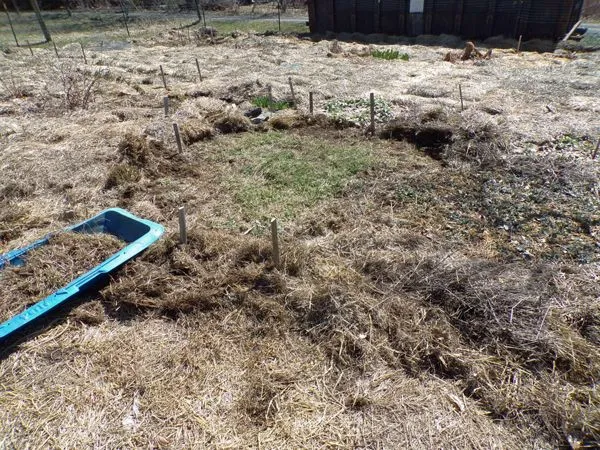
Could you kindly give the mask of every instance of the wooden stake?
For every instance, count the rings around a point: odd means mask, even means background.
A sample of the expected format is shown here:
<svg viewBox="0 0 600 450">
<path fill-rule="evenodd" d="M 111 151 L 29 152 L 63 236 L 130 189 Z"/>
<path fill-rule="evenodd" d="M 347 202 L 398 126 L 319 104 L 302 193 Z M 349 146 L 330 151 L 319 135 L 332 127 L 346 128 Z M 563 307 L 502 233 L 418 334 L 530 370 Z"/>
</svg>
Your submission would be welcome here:
<svg viewBox="0 0 600 450">
<path fill-rule="evenodd" d="M 520 52 L 521 45 L 522 41 L 522 35 L 519 36 L 519 37 L 517 49 L 517 54 L 521 53 Z"/>
<path fill-rule="evenodd" d="M 276 268 L 280 269 L 280 252 L 278 234 L 278 230 L 277 219 L 273 218 L 271 221 L 271 227 L 272 249 L 272 253 L 273 263 Z"/>
<path fill-rule="evenodd" d="M 567 41 L 579 26 L 580 25 L 582 21 L 580 20 L 579 20 L 566 35 L 563 39 L 563 42 Z"/>
<path fill-rule="evenodd" d="M 202 76 L 199 63 L 197 58 L 195 58 L 195 61 L 199 77 L 199 81 L 202 82 Z"/>
<path fill-rule="evenodd" d="M 183 206 L 178 208 L 179 224 L 179 235 L 180 233 L 179 240 L 180 244 L 184 245 L 187 244 L 187 229 L 185 211 L 185 206 L 184 208 Z"/>
<path fill-rule="evenodd" d="M 288 77 L 289 84 L 291 92 L 292 100 L 293 103 L 295 107 L 296 106 L 296 102 L 294 89 L 292 79 L 291 77 Z"/>
<path fill-rule="evenodd" d="M 464 106 L 462 90 L 462 86 L 459 82 L 459 90 L 461 105 L 461 111 L 464 111 Z"/>
<path fill-rule="evenodd" d="M 179 153 L 181 153 L 183 152 L 183 148 L 181 140 L 179 128 L 177 123 L 173 123 L 173 127 L 176 141 Z"/>
<path fill-rule="evenodd" d="M 370 128 L 373 133 L 375 130 L 375 102 L 374 93 L 370 93 L 370 117 L 371 123 Z"/>
<path fill-rule="evenodd" d="M 313 93 L 311 90 L 309 93 L 309 109 L 310 115 L 313 115 L 314 113 L 313 94 Z"/>
<path fill-rule="evenodd" d="M 54 41 L 53 42 L 52 40 L 54 49 L 57 59 L 61 58 L 60 57 L 57 49 L 57 47 Z"/>
<path fill-rule="evenodd" d="M 31 46 L 28 40 L 26 42 L 31 54 L 31 56 L 34 56 L 34 54 Z"/>
<path fill-rule="evenodd" d="M 80 44 L 84 60 L 84 63 L 87 64 L 87 60 L 83 44 L 80 41 Z"/>
<path fill-rule="evenodd" d="M 160 65 L 160 71 L 163 83 L 165 90 L 169 90 L 168 89 L 165 76 L 162 65 Z"/>
<path fill-rule="evenodd" d="M 163 99 L 163 104 L 165 117 L 167 117 L 169 113 L 169 98 L 168 96 L 164 96 Z"/>
<path fill-rule="evenodd" d="M 8 9 L 5 3 L 3 3 L 3 6 L 8 19 L 9 24 L 11 29 L 11 31 L 15 40 L 17 47 L 19 46 L 19 43 L 15 32 L 13 26 Z"/>
<path fill-rule="evenodd" d="M 598 141 L 598 142 L 594 151 L 592 155 L 592 159 L 596 159 L 597 156 L 600 150 L 600 137 Z"/>
<path fill-rule="evenodd" d="M 268 93 L 269 109 L 270 109 L 273 103 L 273 96 L 272 89 L 272 85 L 269 84 L 268 87 Z"/>
</svg>

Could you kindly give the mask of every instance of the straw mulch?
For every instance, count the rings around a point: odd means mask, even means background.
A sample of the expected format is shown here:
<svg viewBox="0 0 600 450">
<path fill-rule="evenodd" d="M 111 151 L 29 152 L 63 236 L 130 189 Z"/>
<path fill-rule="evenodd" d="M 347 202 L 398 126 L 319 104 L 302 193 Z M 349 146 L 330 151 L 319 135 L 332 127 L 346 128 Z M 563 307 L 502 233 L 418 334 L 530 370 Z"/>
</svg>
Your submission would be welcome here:
<svg viewBox="0 0 600 450">
<path fill-rule="evenodd" d="M 84 273 L 99 264 L 123 247 L 123 242 L 111 235 L 105 234 L 90 234 L 65 232 L 53 235 L 49 240 L 48 244 L 28 252 L 25 258 L 25 264 L 21 266 L 7 265 L 0 273 L 0 322 L 4 321 L 57 290 Z"/>
</svg>

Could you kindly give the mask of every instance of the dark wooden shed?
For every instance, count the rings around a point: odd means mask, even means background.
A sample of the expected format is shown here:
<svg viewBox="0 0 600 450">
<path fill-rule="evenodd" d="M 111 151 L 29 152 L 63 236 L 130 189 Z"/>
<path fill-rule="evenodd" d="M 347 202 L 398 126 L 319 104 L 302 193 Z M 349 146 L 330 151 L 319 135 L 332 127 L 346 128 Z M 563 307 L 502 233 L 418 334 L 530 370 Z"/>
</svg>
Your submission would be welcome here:
<svg viewBox="0 0 600 450">
<path fill-rule="evenodd" d="M 425 34 L 451 34 L 467 38 L 480 39 L 501 35 L 508 38 L 516 38 L 521 35 L 526 39 L 538 38 L 555 40 L 562 38 L 579 19 L 582 10 L 583 0 L 308 0 L 310 29 L 312 33 L 339 32 L 378 33 L 409 36 Z"/>
</svg>

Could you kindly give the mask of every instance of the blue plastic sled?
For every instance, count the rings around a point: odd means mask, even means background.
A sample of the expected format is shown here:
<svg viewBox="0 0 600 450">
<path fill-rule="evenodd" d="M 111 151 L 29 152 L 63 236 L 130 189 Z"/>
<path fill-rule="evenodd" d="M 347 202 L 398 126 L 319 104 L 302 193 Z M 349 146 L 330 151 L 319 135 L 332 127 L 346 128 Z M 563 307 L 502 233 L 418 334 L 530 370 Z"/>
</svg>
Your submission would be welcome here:
<svg viewBox="0 0 600 450">
<path fill-rule="evenodd" d="M 91 270 L 80 276 L 61 289 L 48 296 L 0 325 L 0 342 L 5 338 L 30 324 L 58 306 L 75 298 L 82 292 L 101 281 L 101 279 L 133 258 L 155 242 L 164 232 L 164 228 L 159 224 L 139 218 L 120 208 L 112 208 L 104 211 L 92 218 L 64 230 L 81 233 L 110 233 L 129 244 Z M 22 265 L 26 262 L 23 257 L 26 253 L 48 243 L 51 234 L 26 247 L 12 251 L 0 256 L 0 270 L 7 265 Z"/>
</svg>

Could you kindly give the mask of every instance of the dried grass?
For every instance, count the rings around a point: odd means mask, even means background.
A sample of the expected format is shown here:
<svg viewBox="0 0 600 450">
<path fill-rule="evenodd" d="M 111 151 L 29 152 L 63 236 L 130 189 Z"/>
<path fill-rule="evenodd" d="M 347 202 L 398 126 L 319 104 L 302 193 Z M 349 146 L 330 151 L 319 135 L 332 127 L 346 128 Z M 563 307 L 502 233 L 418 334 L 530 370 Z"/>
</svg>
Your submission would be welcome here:
<svg viewBox="0 0 600 450">
<path fill-rule="evenodd" d="M 88 109 L 46 116 L 43 107 L 51 51 L 38 59 L 8 54 L 0 75 L 5 80 L 9 69 L 30 96 L 2 100 L 1 111 L 9 111 L 12 132 L 1 137 L 4 180 L 20 180 L 14 186 L 0 181 L 0 238 L 4 246 L 36 236 L 64 220 L 117 204 L 176 229 L 175 208 L 187 205 L 191 243 L 178 247 L 174 233 L 121 271 L 98 299 L 74 309 L 64 320 L 22 344 L 0 362 L 0 432 L 7 447 L 167 447 L 356 448 L 544 448 L 598 443 L 597 347 L 600 333 L 595 246 L 595 165 L 577 148 L 567 155 L 537 147 L 538 154 L 514 153 L 560 135 L 589 136 L 594 134 L 597 54 L 567 60 L 545 55 L 494 51 L 495 58 L 478 65 L 441 63 L 445 48 L 398 46 L 412 58 L 401 70 L 385 62 L 353 57 L 330 60 L 326 55 L 329 43 L 249 36 L 234 43 L 202 47 L 208 74 L 199 89 L 189 47 L 153 47 L 97 52 L 96 64 L 112 73 Z M 451 126 L 452 136 L 435 162 L 405 143 L 370 141 L 380 164 L 350 180 L 336 199 L 320 204 L 285 224 L 282 271 L 272 267 L 268 240 L 237 233 L 252 228 L 222 182 L 229 163 L 224 148 L 243 136 L 223 136 L 188 147 L 183 157 L 176 156 L 171 126 L 160 110 L 162 94 L 142 84 L 160 60 L 178 92 L 190 92 L 189 98 L 174 103 L 176 121 L 218 120 L 228 100 L 244 107 L 270 83 L 277 98 L 286 96 L 291 73 L 299 100 L 316 90 L 316 112 L 331 98 L 366 98 L 365 85 L 392 104 L 395 115 L 410 119 L 410 140 L 424 127 Z M 142 174 L 139 181 L 103 191 L 108 172 L 116 163 Z M 319 114 L 300 132 L 339 139 L 350 133 L 337 131 Z M 530 247 L 531 257 L 513 248 L 521 235 L 552 254 Z M 570 245 L 576 241 L 586 249 L 591 264 L 579 263 Z M 564 215 L 538 225 L 547 215 L 541 204 Z M 460 112 L 457 83 L 462 82 L 467 110 Z M 362 46 L 344 42 L 344 51 L 360 53 Z M 545 106 L 550 103 L 559 114 L 551 115 Z M 562 224 L 569 224 L 567 236 L 561 235 Z M 62 49 L 76 55 L 80 48 Z"/>
<path fill-rule="evenodd" d="M 191 145 L 197 142 L 203 141 L 212 138 L 214 133 L 212 128 L 202 120 L 198 119 L 191 119 L 183 124 L 181 127 L 181 135 L 183 140 L 186 145 Z"/>
<path fill-rule="evenodd" d="M 123 247 L 122 242 L 113 236 L 104 234 L 89 234 L 64 232 L 53 235 L 47 244 L 26 254 L 25 264 L 21 266 L 6 266 L 0 274 L 0 322 L 4 321 L 21 311 L 26 307 L 49 295 L 79 276 L 97 265 Z"/>
<path fill-rule="evenodd" d="M 224 134 L 244 132 L 249 130 L 252 126 L 250 120 L 237 110 L 226 111 L 209 118 L 212 122 L 215 129 Z"/>
</svg>

